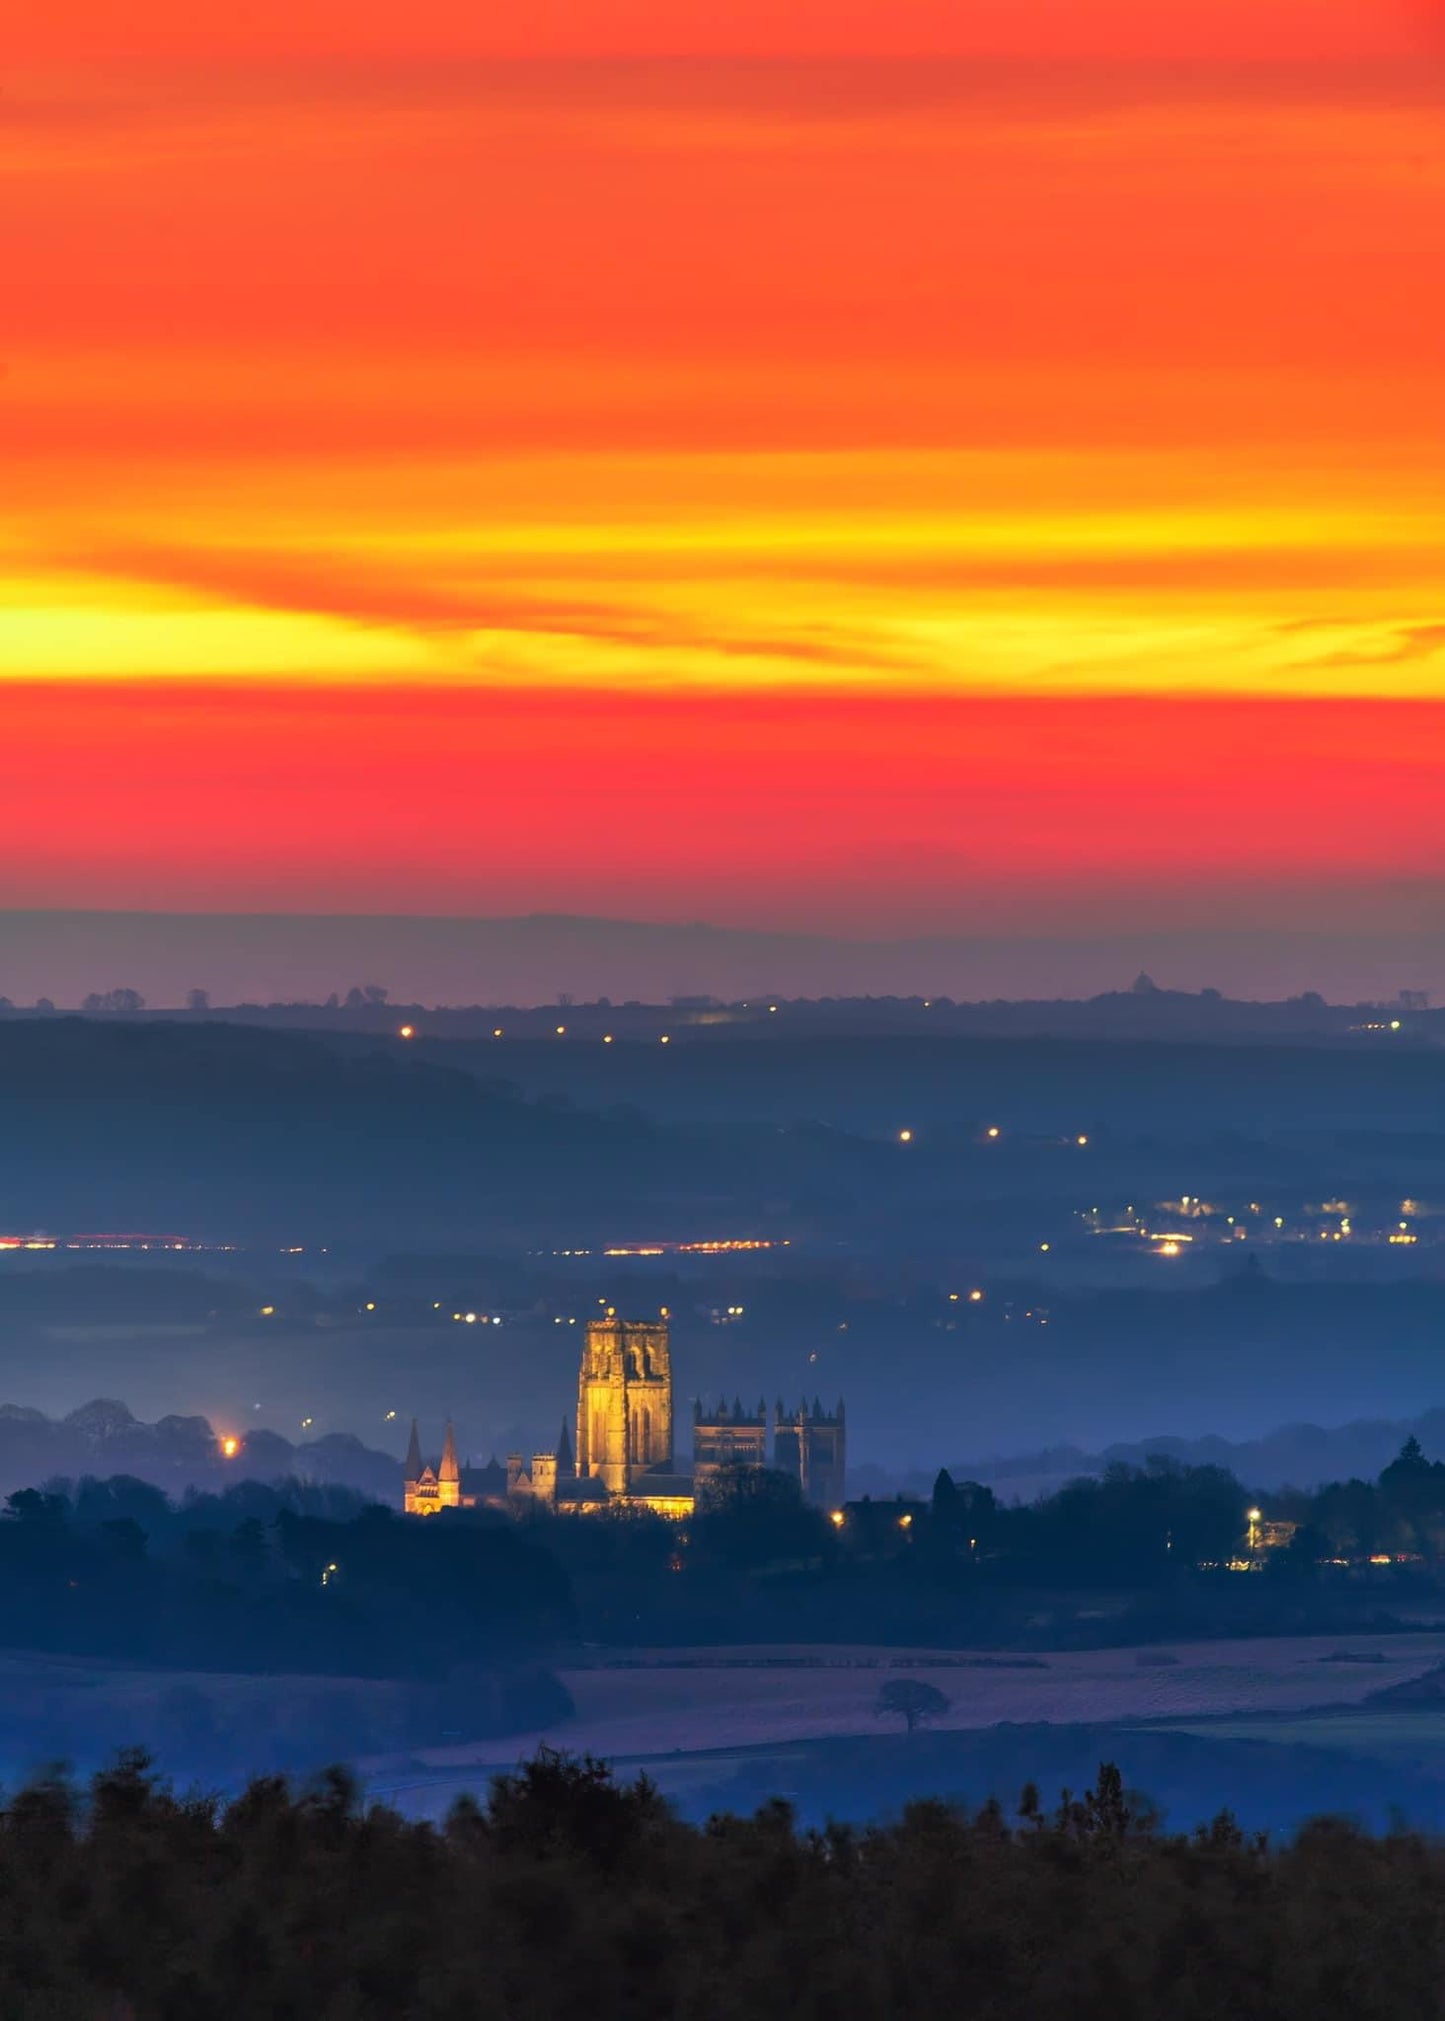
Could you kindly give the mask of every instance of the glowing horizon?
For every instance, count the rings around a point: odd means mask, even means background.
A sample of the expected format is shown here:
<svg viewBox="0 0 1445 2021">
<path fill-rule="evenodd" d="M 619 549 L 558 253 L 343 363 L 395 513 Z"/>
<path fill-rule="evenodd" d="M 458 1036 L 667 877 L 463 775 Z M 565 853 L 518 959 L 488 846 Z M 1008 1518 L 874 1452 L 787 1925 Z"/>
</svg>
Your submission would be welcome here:
<svg viewBox="0 0 1445 2021">
<path fill-rule="evenodd" d="M 662 9 L 656 0 L 550 0 L 504 22 L 441 0 L 396 13 L 272 0 L 222 22 L 168 0 L 78 0 L 63 21 L 22 24 L 0 141 L 12 305 L 0 384 L 0 691 L 9 719 L 0 904 L 359 908 L 379 891 L 400 911 L 565 909 L 880 926 L 1013 907 L 1042 929 L 1084 893 L 1103 928 L 1167 913 L 1252 917 L 1261 891 L 1368 923 L 1392 891 L 1437 889 L 1445 854 L 1435 803 L 1445 742 L 1441 327 L 1445 296 L 1445 153 L 1435 104 L 1445 65 L 1438 15 L 1411 0 L 1259 0 L 1159 11 L 1133 0 L 816 5 Z M 594 818 L 603 766 L 649 811 L 636 832 Z"/>
</svg>

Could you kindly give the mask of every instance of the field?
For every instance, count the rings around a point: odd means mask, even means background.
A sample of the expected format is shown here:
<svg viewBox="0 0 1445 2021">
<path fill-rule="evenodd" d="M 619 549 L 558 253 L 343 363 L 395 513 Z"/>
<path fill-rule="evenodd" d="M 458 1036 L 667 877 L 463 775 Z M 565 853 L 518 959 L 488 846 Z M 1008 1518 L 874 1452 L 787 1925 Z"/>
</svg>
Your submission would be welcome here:
<svg viewBox="0 0 1445 2021">
<path fill-rule="evenodd" d="M 1177 1664 L 1159 1665 L 1156 1650 L 1126 1649 L 981 1659 L 941 1651 L 849 1650 L 634 1652 L 628 1660 L 559 1672 L 578 1706 L 574 1720 L 484 1750 L 432 1756 L 438 1766 L 510 1759 L 541 1740 L 618 1759 L 877 1732 L 874 1706 L 880 1686 L 890 1677 L 915 1674 L 937 1685 L 952 1700 L 942 1728 L 981 1728 L 1005 1722 L 1056 1724 L 1303 1711 L 1314 1707 L 1359 1704 L 1371 1691 L 1424 1673 L 1445 1659 L 1445 1632 L 1352 1638 L 1348 1652 L 1384 1661 L 1342 1662 L 1339 1638 L 1287 1638 L 1174 1646 Z"/>
<path fill-rule="evenodd" d="M 42 1762 L 68 1758 L 84 1770 L 139 1741 L 182 1781 L 229 1784 L 249 1772 L 283 1766 L 304 1774 L 336 1757 L 357 1761 L 370 1791 L 416 1816 L 441 1817 L 462 1792 L 476 1792 L 543 1743 L 609 1758 L 624 1773 L 645 1771 L 692 1816 L 788 1796 L 808 1821 L 887 1814 L 918 1795 L 1009 1799 L 1031 1778 L 1049 1792 L 1082 1786 L 1109 1759 L 1178 1821 L 1192 1824 L 1227 1804 L 1254 1828 L 1285 1829 L 1326 1808 L 1361 1816 L 1383 1828 L 1396 1815 L 1445 1830 L 1445 1704 L 1367 1704 L 1373 1694 L 1445 1664 L 1445 1629 L 1386 1636 L 1258 1640 L 1014 1656 L 836 1647 L 605 1652 L 561 1672 L 577 1712 L 554 1726 L 465 1745 L 427 1746 L 407 1687 L 363 1680 L 166 1673 L 62 1657 L 0 1656 L 0 1779 L 11 1785 Z M 898 1676 L 929 1680 L 951 1701 L 936 1725 L 911 1735 L 874 1713 L 880 1686 Z"/>
<path fill-rule="evenodd" d="M 946 1652 L 855 1649 L 640 1651 L 560 1673 L 576 1703 L 576 1717 L 551 1728 L 473 1746 L 431 1750 L 369 1763 L 374 1788 L 417 1814 L 440 1815 L 456 1794 L 483 1784 L 490 1772 L 513 1765 L 542 1742 L 604 1757 L 652 1775 L 669 1793 L 682 1798 L 764 1764 L 781 1790 L 802 1779 L 798 1768 L 823 1747 L 855 1757 L 865 1742 L 878 1746 L 891 1729 L 874 1714 L 879 1689 L 890 1677 L 917 1676 L 935 1684 L 952 1702 L 929 1736 L 935 1746 L 954 1735 L 972 1763 L 1014 1729 L 1133 1729 L 1144 1735 L 1176 1731 L 1207 1752 L 1219 1741 L 1316 1744 L 1316 1734 L 1346 1720 L 1369 1694 L 1445 1663 L 1445 1631 L 1400 1635 L 1179 1644 L 1167 1651 L 1131 1649 L 978 1659 Z M 1411 1713 L 1354 1713 L 1360 1731 L 1389 1733 Z M 1440 1759 L 1445 1764 L 1445 1713 L 1431 1713 Z"/>
</svg>

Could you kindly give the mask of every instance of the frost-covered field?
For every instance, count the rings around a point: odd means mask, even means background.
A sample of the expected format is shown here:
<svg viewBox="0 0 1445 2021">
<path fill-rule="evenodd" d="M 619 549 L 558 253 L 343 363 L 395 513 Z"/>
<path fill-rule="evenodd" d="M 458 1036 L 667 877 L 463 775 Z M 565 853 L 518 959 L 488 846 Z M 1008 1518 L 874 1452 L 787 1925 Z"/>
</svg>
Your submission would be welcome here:
<svg viewBox="0 0 1445 2021">
<path fill-rule="evenodd" d="M 939 1687 L 952 1701 L 941 1727 L 982 1728 L 1005 1722 L 1087 1723 L 1292 1711 L 1359 1703 L 1369 1693 L 1445 1663 L 1445 1633 L 1173 1644 L 1174 1665 L 1159 1665 L 1157 1650 L 1088 1651 L 1018 1659 L 1019 1668 L 985 1667 L 944 1652 L 834 1649 L 757 1651 L 755 1668 L 741 1651 L 634 1652 L 622 1664 L 561 1672 L 576 1703 L 576 1717 L 549 1729 L 465 1749 L 429 1751 L 422 1759 L 434 1767 L 512 1763 L 541 1741 L 624 1760 L 881 1731 L 873 1708 L 881 1684 L 891 1677 L 916 1674 Z M 1329 1661 L 1342 1652 L 1383 1661 Z"/>
</svg>

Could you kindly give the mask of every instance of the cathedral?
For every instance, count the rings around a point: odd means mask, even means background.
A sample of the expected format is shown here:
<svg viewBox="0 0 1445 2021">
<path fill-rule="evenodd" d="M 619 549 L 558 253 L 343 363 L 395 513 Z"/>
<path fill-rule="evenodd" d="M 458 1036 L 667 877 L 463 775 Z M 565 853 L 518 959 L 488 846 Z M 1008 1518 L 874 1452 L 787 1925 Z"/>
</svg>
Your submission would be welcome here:
<svg viewBox="0 0 1445 2021">
<path fill-rule="evenodd" d="M 768 1413 L 763 1402 L 754 1414 L 722 1401 L 713 1411 L 694 1404 L 692 1472 L 675 1471 L 673 1380 L 668 1322 L 623 1320 L 610 1310 L 587 1327 L 579 1373 L 575 1454 L 565 1421 L 554 1452 L 509 1456 L 505 1472 L 493 1462 L 486 1469 L 464 1471 L 459 1465 L 451 1422 L 437 1467 L 423 1464 L 415 1422 L 407 1458 L 404 1497 L 406 1514 L 429 1514 L 444 1508 L 485 1505 L 515 1509 L 530 1502 L 565 1512 L 636 1508 L 679 1520 L 694 1513 L 696 1490 L 732 1466 L 771 1467 L 795 1477 L 807 1502 L 832 1510 L 843 1505 L 846 1459 L 844 1405 L 826 1413 L 817 1399 L 791 1412 L 779 1400 L 774 1414 L 771 1462 L 768 1456 Z"/>
</svg>

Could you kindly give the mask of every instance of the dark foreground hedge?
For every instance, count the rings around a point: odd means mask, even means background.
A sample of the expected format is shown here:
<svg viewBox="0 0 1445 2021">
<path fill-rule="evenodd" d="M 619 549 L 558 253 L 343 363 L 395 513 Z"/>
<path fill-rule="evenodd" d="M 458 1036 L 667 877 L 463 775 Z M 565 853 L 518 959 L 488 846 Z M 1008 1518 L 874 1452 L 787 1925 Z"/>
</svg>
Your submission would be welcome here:
<svg viewBox="0 0 1445 2021">
<path fill-rule="evenodd" d="M 83 1796 L 60 1780 L 29 1786 L 0 1814 L 0 2014 L 8 2021 L 370 2021 L 564 2021 L 771 2021 L 953 2021 L 1403 2021 L 1445 2014 L 1445 1847 L 1403 1834 L 1380 1839 L 1326 1820 L 1280 1848 L 1244 1838 L 1226 1817 L 1190 1838 L 1158 1834 L 1105 1767 L 1094 1790 L 1045 1816 L 1028 1790 L 1016 1818 L 920 1804 L 887 1829 L 800 1834 L 785 1805 L 695 1828 L 680 1823 L 648 1784 L 618 1785 L 600 1765 L 545 1754 L 434 1829 L 364 1805 L 339 1770 L 302 1794 L 265 1780 L 229 1804 L 171 1796 L 136 1756 L 97 1778 Z"/>
</svg>

